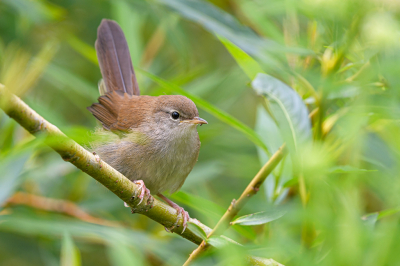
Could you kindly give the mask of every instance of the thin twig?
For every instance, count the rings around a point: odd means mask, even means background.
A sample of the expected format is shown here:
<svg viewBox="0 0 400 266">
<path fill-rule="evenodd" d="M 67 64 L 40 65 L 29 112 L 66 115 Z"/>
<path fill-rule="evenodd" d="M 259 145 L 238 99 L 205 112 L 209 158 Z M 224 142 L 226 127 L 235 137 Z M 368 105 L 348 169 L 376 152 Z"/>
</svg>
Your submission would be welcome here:
<svg viewBox="0 0 400 266">
<path fill-rule="evenodd" d="M 288 152 L 285 144 L 283 144 L 278 150 L 260 170 L 252 180 L 242 194 L 238 200 L 233 200 L 231 204 L 225 213 L 211 232 L 207 234 L 207 239 L 215 235 L 221 235 L 229 226 L 232 220 L 238 213 L 251 197 L 258 192 L 260 186 L 287 153 Z M 210 247 L 210 244 L 203 240 L 201 244 L 192 252 L 187 260 L 184 265 L 185 266 L 189 265 L 192 262 L 202 253 Z"/>
<path fill-rule="evenodd" d="M 115 227 L 121 226 L 119 223 L 95 217 L 87 213 L 74 203 L 70 201 L 65 200 L 55 199 L 45 197 L 23 192 L 16 192 L 14 195 L 7 199 L 5 206 L 20 205 L 25 205 L 36 209 L 65 214 L 83 221 L 96 224 Z"/>
</svg>

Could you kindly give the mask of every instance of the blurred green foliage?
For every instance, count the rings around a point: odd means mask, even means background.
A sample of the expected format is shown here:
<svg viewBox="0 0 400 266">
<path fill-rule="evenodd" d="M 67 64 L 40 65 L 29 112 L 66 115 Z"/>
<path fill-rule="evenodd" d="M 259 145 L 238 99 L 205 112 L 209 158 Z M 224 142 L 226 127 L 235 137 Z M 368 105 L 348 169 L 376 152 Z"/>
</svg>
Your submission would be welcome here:
<svg viewBox="0 0 400 266">
<path fill-rule="evenodd" d="M 126 34 L 142 94 L 155 95 L 174 93 L 187 95 L 193 99 L 209 124 L 198 129 L 202 145 L 199 160 L 182 189 L 170 197 L 188 210 L 190 215 L 211 227 L 215 225 L 233 198 L 237 198 L 260 168 L 284 141 L 293 141 L 289 136 L 306 135 L 268 178 L 260 191 L 241 211 L 241 216 L 257 213 L 238 220 L 225 234 L 244 246 L 231 245 L 218 238 L 211 239 L 221 248 L 212 250 L 193 265 L 243 265 L 247 254 L 273 259 L 287 265 L 397 265 L 400 260 L 400 205 L 400 77 L 398 69 L 400 57 L 400 2 L 391 0 L 299 0 L 147 0 L 116 1 L 72 0 L 2 0 L 0 4 L 0 81 L 41 115 L 79 143 L 84 144 L 97 124 L 86 108 L 98 98 L 97 83 L 101 77 L 94 48 L 98 25 L 102 18 L 115 19 Z M 176 235 L 165 232 L 163 227 L 143 216 L 132 215 L 118 198 L 91 178 L 63 161 L 57 154 L 42 144 L 40 136 L 35 139 L 0 110 L 0 265 L 181 265 L 196 246 Z M 97 225 L 67 214 L 62 204 L 48 211 L 48 201 L 38 201 L 34 208 L 12 195 L 17 191 L 72 203 L 99 220 Z M 270 75 L 260 90 L 253 80 L 259 71 Z M 310 124 L 301 112 L 305 105 L 311 115 Z M 298 95 L 303 101 L 293 100 Z M 295 93 L 282 82 L 293 88 Z"/>
</svg>

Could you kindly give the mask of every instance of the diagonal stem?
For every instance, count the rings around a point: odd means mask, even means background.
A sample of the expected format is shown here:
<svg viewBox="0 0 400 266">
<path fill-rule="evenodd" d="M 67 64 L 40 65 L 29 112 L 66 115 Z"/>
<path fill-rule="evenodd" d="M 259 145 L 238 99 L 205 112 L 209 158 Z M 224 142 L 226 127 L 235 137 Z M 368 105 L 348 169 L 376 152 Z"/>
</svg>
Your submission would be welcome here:
<svg viewBox="0 0 400 266">
<path fill-rule="evenodd" d="M 288 152 L 285 144 L 283 144 L 278 150 L 260 170 L 252 180 L 246 188 L 238 200 L 234 199 L 229 207 L 225 213 L 211 232 L 207 235 L 207 239 L 215 235 L 221 235 L 229 226 L 231 221 L 248 201 L 250 198 L 252 196 L 258 192 L 260 186 L 268 176 L 274 169 Z M 188 266 L 192 262 L 201 254 L 209 248 L 210 244 L 203 240 L 201 244 L 192 252 L 187 260 L 184 264 L 184 266 Z"/>
</svg>

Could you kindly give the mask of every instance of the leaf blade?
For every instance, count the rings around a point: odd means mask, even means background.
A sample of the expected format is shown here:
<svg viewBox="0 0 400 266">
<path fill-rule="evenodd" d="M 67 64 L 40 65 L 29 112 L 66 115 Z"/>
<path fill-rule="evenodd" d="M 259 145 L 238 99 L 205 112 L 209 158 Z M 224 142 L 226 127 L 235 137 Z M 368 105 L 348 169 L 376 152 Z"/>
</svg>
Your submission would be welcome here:
<svg viewBox="0 0 400 266">
<path fill-rule="evenodd" d="M 257 93 L 263 96 L 274 100 L 275 105 L 272 105 L 274 109 L 274 115 L 281 113 L 281 119 L 277 119 L 279 122 L 279 127 L 286 143 L 288 143 L 289 148 L 291 148 L 297 151 L 300 143 L 305 143 L 311 139 L 311 124 L 308 115 L 308 110 L 301 98 L 294 90 L 284 83 L 274 77 L 261 73 L 252 81 L 252 86 Z"/>
<path fill-rule="evenodd" d="M 273 210 L 264 211 L 251 214 L 242 216 L 238 218 L 231 222 L 232 225 L 237 224 L 247 226 L 264 224 L 278 219 L 285 215 L 286 211 L 279 209 L 271 209 Z"/>
<path fill-rule="evenodd" d="M 80 266 L 81 264 L 81 258 L 80 253 L 78 249 L 75 245 L 69 233 L 65 232 L 63 236 L 61 254 L 60 265 L 63 266 Z"/>
<path fill-rule="evenodd" d="M 189 221 L 188 225 L 188 229 L 201 238 L 201 239 L 206 240 L 207 238 L 207 236 L 203 229 L 201 228 L 197 225 L 196 224 Z"/>
<path fill-rule="evenodd" d="M 24 166 L 31 154 L 31 152 L 23 152 L 25 153 L 17 154 L 13 155 L 5 159 L 0 162 L 0 206 L 2 206 L 3 202 L 7 200 L 14 192 L 22 181 L 21 176 Z"/>
<path fill-rule="evenodd" d="M 217 35 L 218 38 L 235 60 L 240 67 L 251 80 L 255 78 L 258 73 L 264 73 L 263 69 L 261 67 L 254 59 L 241 49 L 226 38 L 223 37 L 219 35 Z"/>
<path fill-rule="evenodd" d="M 358 168 L 348 165 L 341 165 L 332 167 L 328 170 L 329 172 L 330 173 L 358 173 L 371 172 L 375 172 L 378 170 L 371 170 Z"/>
</svg>

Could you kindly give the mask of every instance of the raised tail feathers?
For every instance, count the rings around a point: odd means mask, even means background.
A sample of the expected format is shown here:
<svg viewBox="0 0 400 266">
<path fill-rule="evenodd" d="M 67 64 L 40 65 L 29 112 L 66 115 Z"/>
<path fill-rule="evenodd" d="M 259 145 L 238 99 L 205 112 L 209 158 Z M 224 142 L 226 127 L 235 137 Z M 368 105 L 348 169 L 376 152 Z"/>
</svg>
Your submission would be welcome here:
<svg viewBox="0 0 400 266">
<path fill-rule="evenodd" d="M 99 86 L 100 92 L 106 93 L 114 91 L 120 91 L 132 95 L 140 95 L 140 91 L 137 82 L 133 68 L 128 46 L 123 32 L 119 25 L 115 21 L 103 19 L 98 29 L 98 36 L 95 45 L 96 50 L 101 72 L 103 77 L 104 87 L 100 82 Z"/>
</svg>

